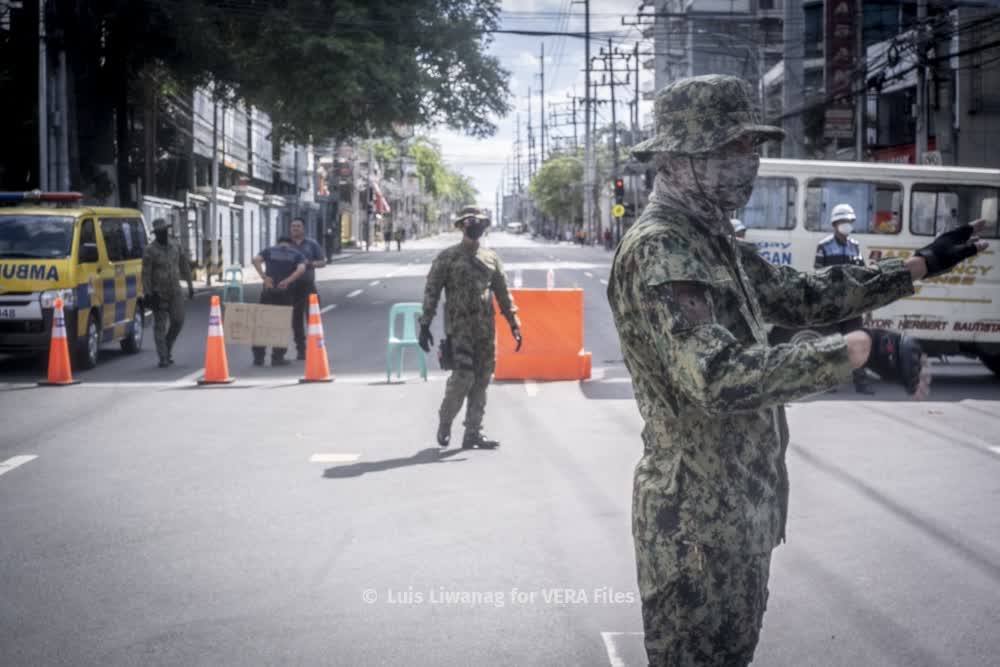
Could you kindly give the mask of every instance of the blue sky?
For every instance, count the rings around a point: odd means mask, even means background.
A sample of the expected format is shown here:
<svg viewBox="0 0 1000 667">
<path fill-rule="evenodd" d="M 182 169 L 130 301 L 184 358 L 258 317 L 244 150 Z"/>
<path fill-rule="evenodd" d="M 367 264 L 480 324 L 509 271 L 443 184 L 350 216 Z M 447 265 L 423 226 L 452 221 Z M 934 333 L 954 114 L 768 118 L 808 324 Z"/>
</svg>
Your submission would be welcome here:
<svg viewBox="0 0 1000 667">
<path fill-rule="evenodd" d="M 535 125 L 539 120 L 539 88 L 540 45 L 545 42 L 545 103 L 568 101 L 569 94 L 583 95 L 584 40 L 578 38 L 523 36 L 498 34 L 489 50 L 511 74 L 510 85 L 515 111 L 498 122 L 498 133 L 489 139 L 477 139 L 446 131 L 432 131 L 432 136 L 440 142 L 446 162 L 472 179 L 480 193 L 478 205 L 495 208 L 495 196 L 506 160 L 512 156 L 517 110 L 521 113 L 522 139 L 526 136 L 528 89 L 532 89 L 532 109 Z M 504 0 L 502 4 L 502 27 L 507 29 L 584 32 L 584 7 L 569 0 Z M 638 0 L 591 1 L 591 32 L 600 34 L 591 43 L 591 56 L 597 56 L 601 47 L 606 47 L 609 34 L 622 50 L 631 50 L 640 37 L 637 28 L 622 26 L 622 16 L 634 18 L 639 6 Z M 606 105 L 599 110 L 599 123 L 610 123 L 610 110 Z M 628 107 L 621 103 L 618 108 L 619 121 L 628 119 Z M 640 45 L 640 51 L 652 51 L 651 42 Z M 641 115 L 650 111 L 651 103 L 641 105 Z M 653 77 L 650 70 L 641 70 L 644 79 Z M 599 95 L 606 98 L 609 89 L 604 88 Z M 572 137 L 572 127 L 561 130 Z M 625 95 L 624 86 L 616 94 Z M 626 102 L 633 96 L 628 92 Z"/>
</svg>

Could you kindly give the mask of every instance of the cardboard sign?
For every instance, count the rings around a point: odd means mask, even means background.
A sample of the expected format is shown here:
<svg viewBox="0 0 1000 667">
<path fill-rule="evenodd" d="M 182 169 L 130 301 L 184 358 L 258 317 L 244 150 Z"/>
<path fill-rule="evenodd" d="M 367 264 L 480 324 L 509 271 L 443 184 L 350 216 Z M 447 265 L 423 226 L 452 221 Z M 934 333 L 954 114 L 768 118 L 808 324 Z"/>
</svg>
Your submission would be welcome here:
<svg viewBox="0 0 1000 667">
<path fill-rule="evenodd" d="M 232 303 L 225 306 L 223 325 L 226 343 L 270 347 L 287 348 L 292 335 L 292 307 L 282 306 L 240 303 Z"/>
</svg>

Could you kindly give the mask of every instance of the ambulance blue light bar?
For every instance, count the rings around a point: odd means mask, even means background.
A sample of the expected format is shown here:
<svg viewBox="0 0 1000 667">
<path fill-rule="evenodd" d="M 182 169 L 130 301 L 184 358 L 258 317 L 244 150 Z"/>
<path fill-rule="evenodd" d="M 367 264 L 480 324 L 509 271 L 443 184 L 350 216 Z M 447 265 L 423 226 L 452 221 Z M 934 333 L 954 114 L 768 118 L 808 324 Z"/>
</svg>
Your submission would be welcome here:
<svg viewBox="0 0 1000 667">
<path fill-rule="evenodd" d="M 0 192 L 0 204 L 15 204 L 25 202 L 48 202 L 63 203 L 79 201 L 83 199 L 83 194 L 79 192 L 45 192 L 38 190 L 33 191 L 19 192 Z"/>
</svg>

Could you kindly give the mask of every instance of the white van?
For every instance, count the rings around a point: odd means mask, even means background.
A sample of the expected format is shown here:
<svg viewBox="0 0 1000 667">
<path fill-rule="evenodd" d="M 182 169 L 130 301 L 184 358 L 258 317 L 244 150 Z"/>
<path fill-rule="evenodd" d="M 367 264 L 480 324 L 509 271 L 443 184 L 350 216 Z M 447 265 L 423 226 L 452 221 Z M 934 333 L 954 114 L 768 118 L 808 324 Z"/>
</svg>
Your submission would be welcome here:
<svg viewBox="0 0 1000 667">
<path fill-rule="evenodd" d="M 989 250 L 962 263 L 948 274 L 916 284 L 916 294 L 871 313 L 867 318 L 869 326 L 897 330 L 917 337 L 930 355 L 961 354 L 978 357 L 995 373 L 1000 375 L 1000 247 L 998 223 L 998 200 L 1000 196 L 1000 170 L 953 167 L 930 167 L 877 163 L 763 159 L 753 193 L 748 205 L 736 214 L 748 228 L 747 240 L 757 244 L 763 257 L 778 265 L 789 265 L 800 271 L 812 271 L 818 243 L 833 232 L 829 217 L 835 204 L 850 203 L 858 215 L 852 236 L 861 244 L 863 257 L 870 262 L 889 257 L 905 258 L 943 232 L 979 217 L 988 221 L 982 237 L 992 241 Z M 814 331 L 792 332 L 774 329 L 772 339 L 778 341 L 819 335 Z"/>
</svg>

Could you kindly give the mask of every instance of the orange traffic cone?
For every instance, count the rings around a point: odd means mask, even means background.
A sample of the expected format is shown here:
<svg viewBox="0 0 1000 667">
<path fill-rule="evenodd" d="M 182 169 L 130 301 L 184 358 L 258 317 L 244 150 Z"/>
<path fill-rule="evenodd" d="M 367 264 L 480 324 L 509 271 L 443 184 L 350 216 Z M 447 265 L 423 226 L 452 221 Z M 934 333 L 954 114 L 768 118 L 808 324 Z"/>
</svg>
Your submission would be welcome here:
<svg viewBox="0 0 1000 667">
<path fill-rule="evenodd" d="M 331 382 L 334 378 L 330 373 L 319 306 L 318 295 L 310 294 L 309 304 L 308 334 L 306 356 L 305 377 L 300 379 L 300 383 L 319 382 Z"/>
<path fill-rule="evenodd" d="M 37 384 L 44 386 L 64 386 L 80 383 L 73 380 L 72 375 L 67 338 L 63 303 L 62 299 L 56 299 L 54 306 L 48 368 L 47 380 Z"/>
<path fill-rule="evenodd" d="M 212 296 L 206 352 L 205 375 L 198 383 L 202 385 L 219 384 L 229 384 L 235 381 L 229 374 L 225 345 L 220 300 L 218 296 Z"/>
</svg>

